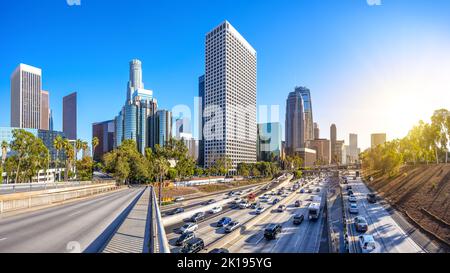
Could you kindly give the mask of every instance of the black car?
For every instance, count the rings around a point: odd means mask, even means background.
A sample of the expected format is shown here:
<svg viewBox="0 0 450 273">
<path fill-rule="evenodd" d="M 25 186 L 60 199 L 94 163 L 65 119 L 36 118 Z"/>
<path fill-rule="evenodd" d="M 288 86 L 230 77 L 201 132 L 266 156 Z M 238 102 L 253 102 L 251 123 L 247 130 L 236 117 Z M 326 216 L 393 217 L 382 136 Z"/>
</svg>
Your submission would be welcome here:
<svg viewBox="0 0 450 273">
<path fill-rule="evenodd" d="M 223 248 L 216 248 L 212 250 L 208 253 L 229 253 L 229 251 L 227 249 Z"/>
<path fill-rule="evenodd" d="M 370 194 L 367 194 L 367 199 L 369 203 L 376 203 L 377 199 L 376 201 L 377 197 L 376 199 L 376 194 L 372 193 L 368 193 Z"/>
<path fill-rule="evenodd" d="M 173 215 L 178 214 L 184 212 L 184 209 L 182 208 L 177 208 L 173 210 L 172 210 L 167 213 L 169 215 Z"/>
<path fill-rule="evenodd" d="M 300 200 L 296 200 L 294 206 L 296 207 L 300 207 L 302 203 Z"/>
<path fill-rule="evenodd" d="M 349 196 L 354 194 L 352 190 L 348 190 L 347 194 L 349 195 Z"/>
<path fill-rule="evenodd" d="M 199 212 L 195 214 L 191 217 L 190 221 L 191 220 L 193 222 L 197 222 L 204 219 L 205 217 L 205 213 L 203 212 Z"/>
<path fill-rule="evenodd" d="M 299 225 L 303 222 L 304 218 L 304 215 L 302 214 L 297 214 L 299 215 L 295 215 L 293 219 L 293 224 L 295 225 Z"/>
<path fill-rule="evenodd" d="M 272 204 L 274 205 L 278 203 L 280 200 L 277 198 L 274 199 Z"/>
<path fill-rule="evenodd" d="M 195 236 L 194 232 L 185 232 L 187 233 L 183 233 L 176 241 L 175 244 L 178 246 L 182 246 L 188 241 L 194 238 L 195 238 Z"/>
<path fill-rule="evenodd" d="M 214 199 L 210 199 L 210 200 L 203 202 L 203 205 L 208 205 L 212 204 L 216 202 Z"/>
<path fill-rule="evenodd" d="M 346 190 L 352 190 L 352 186 L 348 185 L 346 188 Z"/>
<path fill-rule="evenodd" d="M 282 229 L 282 226 L 279 224 L 269 224 L 271 225 L 267 226 L 264 232 L 264 237 L 269 240 L 271 239 L 275 239 L 278 233 L 281 233 Z"/>
<path fill-rule="evenodd" d="M 204 241 L 200 238 L 193 238 L 185 243 L 184 247 L 181 250 L 182 253 L 197 253 L 204 249 Z"/>
</svg>

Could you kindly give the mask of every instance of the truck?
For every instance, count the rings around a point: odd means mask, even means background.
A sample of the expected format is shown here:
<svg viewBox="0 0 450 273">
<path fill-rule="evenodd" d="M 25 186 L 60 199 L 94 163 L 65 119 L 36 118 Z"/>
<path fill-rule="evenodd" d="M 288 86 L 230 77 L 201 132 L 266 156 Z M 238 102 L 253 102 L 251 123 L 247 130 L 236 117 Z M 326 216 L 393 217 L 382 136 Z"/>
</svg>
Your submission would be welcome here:
<svg viewBox="0 0 450 273">
<path fill-rule="evenodd" d="M 311 220 L 316 220 L 318 219 L 320 215 L 321 203 L 321 197 L 314 197 L 308 208 L 308 219 Z"/>
</svg>

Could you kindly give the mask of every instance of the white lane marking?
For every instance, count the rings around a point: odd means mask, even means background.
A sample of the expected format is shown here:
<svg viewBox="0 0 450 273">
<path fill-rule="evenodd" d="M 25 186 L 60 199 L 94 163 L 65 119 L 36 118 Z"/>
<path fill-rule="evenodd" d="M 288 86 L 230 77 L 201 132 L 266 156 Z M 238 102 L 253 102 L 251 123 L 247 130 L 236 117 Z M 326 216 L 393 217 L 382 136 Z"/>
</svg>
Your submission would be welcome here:
<svg viewBox="0 0 450 273">
<path fill-rule="evenodd" d="M 71 217 L 81 213 L 83 211 L 79 211 L 74 213 L 73 213 L 68 216 Z"/>
</svg>

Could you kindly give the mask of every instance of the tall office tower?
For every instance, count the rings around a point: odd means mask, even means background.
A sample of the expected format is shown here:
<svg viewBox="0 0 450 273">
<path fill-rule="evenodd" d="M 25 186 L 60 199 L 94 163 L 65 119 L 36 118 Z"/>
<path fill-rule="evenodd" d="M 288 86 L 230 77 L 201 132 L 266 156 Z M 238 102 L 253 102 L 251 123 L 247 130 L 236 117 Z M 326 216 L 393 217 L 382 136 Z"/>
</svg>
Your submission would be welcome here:
<svg viewBox="0 0 450 273">
<path fill-rule="evenodd" d="M 299 152 L 301 148 L 305 148 L 305 135 L 304 130 L 305 126 L 304 111 L 304 105 L 303 98 L 300 92 L 296 89 L 295 91 L 289 93 L 286 103 L 285 135 L 286 145 L 286 155 L 293 155 Z"/>
<path fill-rule="evenodd" d="M 314 140 L 314 129 L 313 114 L 311 96 L 310 91 L 308 88 L 304 87 L 296 87 L 295 90 L 300 92 L 301 95 L 303 99 L 305 125 L 304 126 L 304 135 L 305 133 L 304 140 L 306 141 L 310 140 Z"/>
<path fill-rule="evenodd" d="M 373 133 L 375 134 L 371 134 L 371 148 L 374 148 L 379 145 L 382 145 L 387 142 L 386 141 L 387 138 L 386 133 Z"/>
<path fill-rule="evenodd" d="M 77 93 L 75 92 L 63 97 L 63 131 L 66 137 L 70 140 L 76 140 L 77 138 Z"/>
<path fill-rule="evenodd" d="M 346 143 L 342 140 L 337 140 L 335 146 L 335 152 L 334 150 L 335 156 L 335 161 L 334 163 L 338 164 L 342 164 L 343 162 L 343 155 L 346 150 L 344 144 Z M 346 156 L 345 154 L 344 157 Z"/>
<path fill-rule="evenodd" d="M 357 134 L 349 134 L 349 145 L 347 159 L 348 162 L 346 163 L 355 163 L 358 161 L 359 157 L 358 147 Z"/>
<path fill-rule="evenodd" d="M 172 114 L 170 111 L 164 110 L 159 110 L 156 112 L 157 120 L 157 124 L 158 132 L 157 144 L 158 144 L 162 147 L 167 145 L 167 143 L 171 140 L 172 136 Z"/>
<path fill-rule="evenodd" d="M 128 85 L 127 86 L 127 98 L 125 104 L 114 121 L 115 126 L 115 137 L 114 146 L 117 147 L 121 145 L 124 140 L 135 140 L 138 149 L 143 155 L 145 152 L 145 148 L 152 147 L 156 144 L 156 136 L 157 134 L 154 116 L 155 116 L 157 108 L 157 101 L 153 97 L 153 91 L 145 89 L 142 80 L 142 63 L 138 60 L 135 59 L 130 62 L 129 70 L 130 69 Z"/>
<path fill-rule="evenodd" d="M 200 108 L 198 112 L 199 113 L 198 122 L 199 120 L 198 145 L 198 165 L 203 167 L 204 165 L 204 132 L 203 132 L 205 120 L 203 113 L 205 106 L 205 75 L 203 75 L 199 77 L 198 88 L 198 96 L 200 100 L 199 105 Z"/>
<path fill-rule="evenodd" d="M 98 138 L 99 142 L 95 148 L 93 152 L 93 159 L 96 161 L 100 161 L 105 153 L 112 151 L 114 147 L 115 135 L 115 124 L 114 120 L 104 121 L 105 122 L 94 123 L 92 126 L 92 136 Z"/>
<path fill-rule="evenodd" d="M 274 122 L 272 123 L 264 123 L 258 124 L 258 132 L 257 137 L 258 135 L 257 148 L 257 157 L 258 161 L 263 161 L 270 162 L 275 160 L 278 161 L 281 159 L 281 151 L 282 147 L 281 140 L 281 124 L 278 122 Z"/>
<path fill-rule="evenodd" d="M 205 123 L 204 127 L 205 147 L 205 166 L 208 167 L 214 164 L 215 160 L 219 158 L 229 158 L 232 163 L 231 173 L 235 172 L 238 162 L 256 163 L 256 142 L 257 138 L 256 113 L 257 79 L 257 53 L 253 48 L 229 22 L 225 21 L 211 31 L 206 36 L 206 55 L 205 94 Z"/>
<path fill-rule="evenodd" d="M 49 116 L 50 112 L 49 107 L 49 92 L 47 91 L 42 90 L 41 93 L 41 104 L 40 123 L 40 129 L 43 130 L 49 130 L 49 123 L 50 119 Z"/>
<path fill-rule="evenodd" d="M 330 138 L 331 156 L 331 163 L 337 163 L 336 147 L 337 135 L 337 129 L 335 124 L 332 124 L 330 128 Z"/>
<path fill-rule="evenodd" d="M 11 127 L 39 129 L 41 120 L 40 113 L 41 115 L 41 101 L 42 79 L 42 73 L 41 69 L 24 64 L 20 64 L 14 71 L 11 76 Z"/>
<path fill-rule="evenodd" d="M 190 133 L 191 131 L 190 126 L 190 122 L 189 118 L 185 117 L 180 117 L 176 119 L 175 126 L 175 136 L 177 139 L 181 139 L 181 134 L 184 133 Z"/>
<path fill-rule="evenodd" d="M 50 108 L 49 111 L 49 131 L 53 131 L 54 130 L 53 121 L 53 112 Z"/>
<path fill-rule="evenodd" d="M 318 126 L 318 123 L 315 122 L 314 125 L 314 139 L 320 139 L 320 130 Z"/>
</svg>

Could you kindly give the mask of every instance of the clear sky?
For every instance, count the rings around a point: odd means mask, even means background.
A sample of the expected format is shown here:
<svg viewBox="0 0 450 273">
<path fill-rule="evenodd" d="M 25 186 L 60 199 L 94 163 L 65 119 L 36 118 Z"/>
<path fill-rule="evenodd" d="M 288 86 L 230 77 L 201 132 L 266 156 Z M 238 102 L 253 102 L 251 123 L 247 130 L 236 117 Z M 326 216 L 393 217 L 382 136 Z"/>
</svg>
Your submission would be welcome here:
<svg viewBox="0 0 450 273">
<path fill-rule="evenodd" d="M 0 126 L 9 126 L 10 114 L 10 74 L 20 62 L 43 68 L 43 89 L 50 91 L 50 103 L 54 113 L 54 129 L 62 129 L 62 97 L 74 91 L 78 91 L 78 138 L 91 140 L 91 123 L 112 119 L 124 103 L 128 78 L 128 63 L 133 57 L 143 61 L 143 77 L 146 88 L 153 90 L 161 108 L 171 108 L 179 103 L 193 107 L 193 99 L 198 91 L 198 77 L 204 73 L 204 50 L 205 34 L 226 18 L 258 52 L 258 105 L 280 105 L 280 122 L 284 123 L 285 101 L 288 94 L 297 84 L 311 89 L 315 122 L 319 123 L 322 137 L 329 137 L 329 125 L 336 122 L 339 138 L 348 142 L 348 133 L 358 133 L 360 146 L 364 148 L 370 145 L 370 132 L 386 132 L 389 139 L 403 136 L 420 119 L 428 120 L 434 109 L 450 107 L 450 0 L 382 0 L 379 6 L 368 5 L 367 0 L 190 0 L 169 1 L 165 0 L 81 0 L 81 6 L 68 6 L 65 0 L 38 1 L 32 0 L 1 1 L 0 12 Z"/>
</svg>

